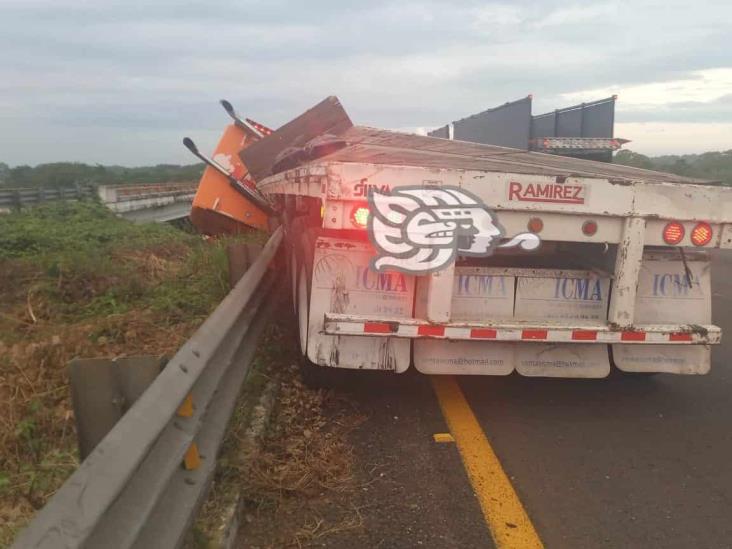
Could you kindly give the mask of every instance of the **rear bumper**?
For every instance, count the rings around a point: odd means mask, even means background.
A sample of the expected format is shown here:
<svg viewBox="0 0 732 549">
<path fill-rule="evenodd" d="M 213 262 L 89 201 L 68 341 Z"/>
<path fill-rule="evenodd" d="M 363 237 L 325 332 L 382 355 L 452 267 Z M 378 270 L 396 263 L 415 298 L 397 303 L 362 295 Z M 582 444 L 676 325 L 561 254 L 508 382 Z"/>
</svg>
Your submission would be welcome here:
<svg viewBox="0 0 732 549">
<path fill-rule="evenodd" d="M 621 329 L 605 324 L 562 325 L 531 322 L 467 322 L 436 324 L 417 319 L 371 317 L 367 316 L 325 313 L 324 332 L 329 335 L 380 336 L 415 339 L 422 338 L 481 341 L 508 341 L 550 343 L 650 344 L 677 345 L 700 344 L 719 344 L 721 340 L 721 329 L 714 325 L 643 325 Z"/>
</svg>

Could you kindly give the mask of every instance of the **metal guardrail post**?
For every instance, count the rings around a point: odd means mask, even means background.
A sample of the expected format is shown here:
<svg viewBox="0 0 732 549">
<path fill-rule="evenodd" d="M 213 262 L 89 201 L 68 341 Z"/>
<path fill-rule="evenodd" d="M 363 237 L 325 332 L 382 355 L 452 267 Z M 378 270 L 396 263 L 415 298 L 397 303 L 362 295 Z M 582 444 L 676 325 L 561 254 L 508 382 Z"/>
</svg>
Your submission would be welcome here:
<svg viewBox="0 0 732 549">
<path fill-rule="evenodd" d="M 152 356 L 135 356 L 112 359 L 104 358 L 73 359 L 69 364 L 69 375 L 80 456 L 84 460 L 153 381 L 162 369 L 164 358 Z"/>
</svg>

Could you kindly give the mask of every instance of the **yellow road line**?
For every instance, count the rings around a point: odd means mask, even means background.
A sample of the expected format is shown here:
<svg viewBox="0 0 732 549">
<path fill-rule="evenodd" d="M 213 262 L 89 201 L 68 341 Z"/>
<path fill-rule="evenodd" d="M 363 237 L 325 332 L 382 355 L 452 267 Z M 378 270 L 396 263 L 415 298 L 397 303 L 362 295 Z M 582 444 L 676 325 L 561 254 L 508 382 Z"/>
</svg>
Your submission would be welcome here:
<svg viewBox="0 0 732 549">
<path fill-rule="evenodd" d="M 446 421 L 455 440 L 470 481 L 476 494 L 495 543 L 498 549 L 509 549 L 542 548 L 543 545 L 516 493 L 463 394 L 456 380 L 451 376 L 432 376 L 432 383 Z"/>
</svg>

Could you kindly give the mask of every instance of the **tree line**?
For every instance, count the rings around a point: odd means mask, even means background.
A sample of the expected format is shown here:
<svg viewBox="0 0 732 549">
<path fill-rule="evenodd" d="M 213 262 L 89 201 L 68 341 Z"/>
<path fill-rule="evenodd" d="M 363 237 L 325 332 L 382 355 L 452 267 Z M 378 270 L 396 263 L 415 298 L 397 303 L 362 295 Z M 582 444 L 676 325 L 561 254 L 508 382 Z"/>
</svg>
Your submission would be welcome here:
<svg viewBox="0 0 732 549">
<path fill-rule="evenodd" d="M 34 167 L 23 165 L 11 168 L 7 164 L 0 162 L 0 188 L 48 188 L 70 186 L 78 183 L 98 185 L 119 184 L 135 184 L 198 181 L 202 174 L 204 167 L 203 163 L 185 165 L 159 164 L 154 166 L 136 167 L 108 166 L 66 162 L 40 164 Z M 629 150 L 621 150 L 614 157 L 614 163 L 722 182 L 726 185 L 732 185 L 732 150 L 720 152 L 708 152 L 700 154 L 670 155 L 651 157 Z"/>
<path fill-rule="evenodd" d="M 33 167 L 25 165 L 10 168 L 7 164 L 0 162 L 0 188 L 48 188 L 63 187 L 78 184 L 106 185 L 117 184 L 138 184 L 176 182 L 199 181 L 204 168 L 203 163 L 186 165 L 159 164 L 154 166 L 134 167 L 91 165 L 80 163 L 64 162 L 41 164 Z"/>
<path fill-rule="evenodd" d="M 664 172 L 668 172 L 683 176 L 699 178 L 714 181 L 718 181 L 726 185 L 732 185 L 732 150 L 682 155 L 667 155 L 651 157 L 629 150 L 621 150 L 614 157 L 614 163 Z"/>
</svg>

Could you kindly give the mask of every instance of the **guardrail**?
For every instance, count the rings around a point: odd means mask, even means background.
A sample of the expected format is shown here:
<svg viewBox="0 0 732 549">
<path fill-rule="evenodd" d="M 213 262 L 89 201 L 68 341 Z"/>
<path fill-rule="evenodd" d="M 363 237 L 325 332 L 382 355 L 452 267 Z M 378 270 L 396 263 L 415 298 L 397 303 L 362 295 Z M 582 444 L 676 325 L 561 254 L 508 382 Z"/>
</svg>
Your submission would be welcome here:
<svg viewBox="0 0 732 549">
<path fill-rule="evenodd" d="M 171 182 L 158 184 L 99 186 L 98 191 L 99 197 L 106 206 L 118 215 L 137 222 L 165 222 L 183 218 L 189 216 L 194 196 L 198 186 L 197 182 L 180 183 Z"/>
<path fill-rule="evenodd" d="M 241 386 L 255 351 L 257 341 L 276 303 L 271 297 L 280 276 L 266 276 L 282 241 L 281 227 L 271 237 L 259 256 L 229 294 L 189 340 L 179 350 L 149 387 L 20 534 L 14 543 L 13 548 L 146 547 L 176 547 L 180 545 L 206 495 L 216 464 L 216 457 Z"/>
<path fill-rule="evenodd" d="M 166 222 L 186 218 L 190 213 L 192 202 L 198 186 L 196 182 L 168 182 L 152 184 L 111 185 L 95 186 L 87 183 L 55 188 L 24 188 L 0 189 L 0 214 L 50 201 L 67 200 L 76 200 L 98 196 L 102 203 L 118 215 L 136 222 Z"/>
<path fill-rule="evenodd" d="M 50 188 L 24 188 L 0 189 L 0 209 L 19 209 L 24 206 L 35 205 L 46 201 L 63 200 L 72 200 L 93 197 L 96 193 L 95 188 L 89 184 L 78 184 L 73 186 Z"/>
<path fill-rule="evenodd" d="M 153 198 L 195 194 L 198 187 L 198 182 L 170 182 L 168 183 L 129 185 L 105 185 L 99 186 L 98 191 L 99 195 L 103 202 L 108 203 L 126 202 Z"/>
</svg>

